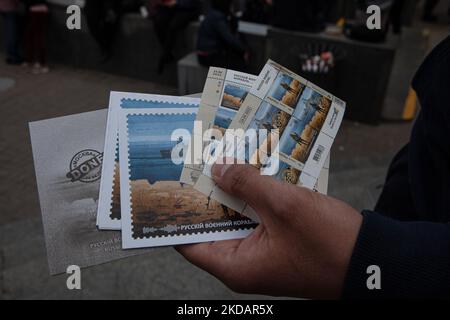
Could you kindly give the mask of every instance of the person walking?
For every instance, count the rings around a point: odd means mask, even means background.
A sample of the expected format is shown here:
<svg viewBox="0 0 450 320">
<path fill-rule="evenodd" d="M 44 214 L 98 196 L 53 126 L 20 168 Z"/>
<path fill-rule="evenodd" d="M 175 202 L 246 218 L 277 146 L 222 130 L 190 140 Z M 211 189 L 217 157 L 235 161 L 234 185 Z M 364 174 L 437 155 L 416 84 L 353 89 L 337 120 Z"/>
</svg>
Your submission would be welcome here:
<svg viewBox="0 0 450 320">
<path fill-rule="evenodd" d="M 0 0 L 0 15 L 4 22 L 4 34 L 6 50 L 6 63 L 16 65 L 22 63 L 22 60 L 19 49 L 19 31 L 18 14 L 19 0 Z"/>
<path fill-rule="evenodd" d="M 226 68 L 244 72 L 248 71 L 249 53 L 247 47 L 238 34 L 238 22 L 232 15 L 232 0 L 212 0 L 211 7 L 202 22 L 198 33 L 197 50 L 198 61 L 202 65 L 208 67 L 212 66 Z"/>
</svg>

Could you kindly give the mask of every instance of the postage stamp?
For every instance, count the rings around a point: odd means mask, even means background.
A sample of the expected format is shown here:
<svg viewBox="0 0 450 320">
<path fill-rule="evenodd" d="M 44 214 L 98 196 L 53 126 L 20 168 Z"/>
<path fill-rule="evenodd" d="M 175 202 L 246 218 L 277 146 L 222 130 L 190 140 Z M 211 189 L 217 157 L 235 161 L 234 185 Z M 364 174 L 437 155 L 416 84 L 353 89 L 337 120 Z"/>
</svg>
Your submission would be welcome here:
<svg viewBox="0 0 450 320">
<path fill-rule="evenodd" d="M 199 139 L 193 139 L 193 142 L 197 141 L 201 141 L 201 149 L 205 148 L 204 140 L 208 141 L 215 138 L 214 133 L 209 137 L 202 137 L 207 130 L 214 129 L 219 131 L 223 135 L 230 125 L 255 82 L 257 77 L 253 75 L 221 68 L 210 67 L 201 100 L 198 114 L 195 120 L 201 123 L 202 128 Z M 204 169 L 202 164 L 204 159 L 194 159 L 193 157 L 189 163 L 185 163 L 180 181 L 190 185 L 194 185 Z M 189 145 L 190 151 L 188 155 L 195 156 L 194 148 L 197 146 Z"/>
<path fill-rule="evenodd" d="M 320 178 L 323 167 L 329 161 L 328 156 L 335 137 L 342 121 L 345 110 L 345 103 L 341 100 L 276 63 L 269 60 L 252 88 L 243 101 L 239 110 L 229 126 L 239 145 L 247 145 L 249 129 L 265 129 L 270 133 L 263 140 L 259 139 L 258 149 L 251 149 L 248 155 L 244 157 L 246 162 L 252 159 L 257 159 L 257 165 L 261 170 L 263 174 L 271 175 L 290 183 L 311 189 L 319 189 L 318 183 L 324 183 Z M 194 188 L 234 210 L 246 214 L 247 204 L 226 194 L 219 189 L 211 178 L 211 165 L 205 165 L 202 173 L 195 184 Z M 210 155 L 209 164 L 223 155 L 229 156 L 230 149 L 226 146 L 223 152 L 216 152 Z M 271 146 L 269 154 L 267 146 Z"/>
<path fill-rule="evenodd" d="M 192 132 L 197 113 L 194 109 L 185 108 L 183 109 L 141 109 L 121 109 L 119 117 L 119 154 L 122 176 L 120 180 L 122 219 L 122 244 L 124 249 L 164 246 L 244 238 L 256 227 L 256 223 L 247 218 L 212 200 L 189 185 L 179 182 L 183 167 L 183 160 L 178 165 L 172 160 L 178 156 L 185 157 L 183 153 L 190 141 L 188 137 Z M 183 131 L 187 134 L 178 133 Z"/>
<path fill-rule="evenodd" d="M 119 149 L 118 121 L 120 109 L 135 110 L 156 109 L 191 108 L 197 111 L 200 100 L 197 98 L 177 97 L 145 94 L 121 92 L 111 92 L 110 97 L 104 150 L 103 157 L 102 177 L 100 187 L 99 204 L 97 212 L 97 225 L 100 230 L 121 230 L 120 180 Z"/>
</svg>

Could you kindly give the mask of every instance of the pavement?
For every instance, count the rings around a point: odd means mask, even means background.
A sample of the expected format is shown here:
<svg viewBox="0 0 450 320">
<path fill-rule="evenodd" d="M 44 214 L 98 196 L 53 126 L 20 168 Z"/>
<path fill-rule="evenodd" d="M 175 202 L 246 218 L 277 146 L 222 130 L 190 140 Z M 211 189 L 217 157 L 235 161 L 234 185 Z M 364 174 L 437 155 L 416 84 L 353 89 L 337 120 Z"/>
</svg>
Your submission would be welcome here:
<svg viewBox="0 0 450 320">
<path fill-rule="evenodd" d="M 213 277 L 188 263 L 171 248 L 157 249 L 148 254 L 117 261 L 83 270 L 81 291 L 69 291 L 66 287 L 66 275 L 50 277 L 47 264 L 44 239 L 28 129 L 28 122 L 99 109 L 107 107 L 109 91 L 113 90 L 175 95 L 177 89 L 143 81 L 91 71 L 73 69 L 59 65 L 53 66 L 49 74 L 33 75 L 21 67 L 6 66 L 3 62 L 4 58 L 0 55 L 0 106 L 2 123 L 0 131 L 0 299 L 93 299 L 235 299 L 260 298 L 256 296 L 239 295 L 231 291 Z M 370 126 L 345 120 L 332 150 L 329 194 L 348 203 L 358 210 L 373 208 L 380 193 L 389 163 L 398 150 L 408 142 L 412 122 L 383 122 L 378 126 Z"/>
</svg>

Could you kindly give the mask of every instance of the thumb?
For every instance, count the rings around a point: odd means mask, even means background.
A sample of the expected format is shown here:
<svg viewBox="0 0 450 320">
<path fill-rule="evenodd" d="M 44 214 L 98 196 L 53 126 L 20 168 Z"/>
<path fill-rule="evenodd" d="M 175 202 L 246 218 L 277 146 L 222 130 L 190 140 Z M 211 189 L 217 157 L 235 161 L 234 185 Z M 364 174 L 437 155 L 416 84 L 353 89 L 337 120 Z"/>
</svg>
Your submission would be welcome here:
<svg viewBox="0 0 450 320">
<path fill-rule="evenodd" d="M 260 171 L 253 166 L 241 164 L 228 164 L 226 160 L 223 164 L 215 164 L 212 168 L 212 175 L 214 180 L 220 188 L 227 193 L 244 201 L 254 209 L 262 220 L 269 216 L 273 216 L 277 194 L 280 194 L 282 185 L 277 181 L 267 176 L 261 175 Z"/>
</svg>

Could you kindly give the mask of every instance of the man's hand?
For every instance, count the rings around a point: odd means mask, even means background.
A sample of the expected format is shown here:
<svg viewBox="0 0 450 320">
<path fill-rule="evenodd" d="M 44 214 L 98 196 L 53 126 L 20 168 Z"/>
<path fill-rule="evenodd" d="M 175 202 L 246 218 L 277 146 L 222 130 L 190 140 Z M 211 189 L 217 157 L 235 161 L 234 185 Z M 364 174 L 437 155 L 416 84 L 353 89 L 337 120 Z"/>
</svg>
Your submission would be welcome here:
<svg viewBox="0 0 450 320">
<path fill-rule="evenodd" d="M 212 168 L 214 179 L 223 190 L 247 202 L 259 215 L 261 223 L 251 235 L 243 240 L 229 241 L 183 246 L 177 248 L 189 261 L 217 277 L 233 290 L 238 292 L 309 298 L 340 298 L 347 269 L 362 221 L 362 215 L 342 202 L 290 184 L 279 182 L 270 177 L 260 175 L 259 171 L 249 165 L 216 165 Z"/>
</svg>

